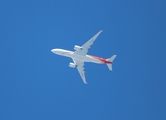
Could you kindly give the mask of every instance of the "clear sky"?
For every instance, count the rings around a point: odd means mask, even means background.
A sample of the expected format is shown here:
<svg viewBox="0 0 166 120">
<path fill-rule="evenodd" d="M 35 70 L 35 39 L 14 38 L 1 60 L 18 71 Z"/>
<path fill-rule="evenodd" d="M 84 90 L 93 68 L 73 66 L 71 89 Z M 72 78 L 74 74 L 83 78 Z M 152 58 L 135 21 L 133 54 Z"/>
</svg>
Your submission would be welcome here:
<svg viewBox="0 0 166 120">
<path fill-rule="evenodd" d="M 0 120 L 166 120 L 166 28 L 166 0 L 89 0 L 85 1 L 81 0 L 44 0 L 1 0 L 0 3 L 0 91 Z M 76 69 L 73 69 L 68 66 L 72 59 L 59 56 L 51 53 L 51 49 L 58 48 L 73 50 L 74 45 L 82 45 L 101 29 L 103 31 L 89 50 L 88 54 L 106 58 L 108 58 L 117 53 L 113 66 L 113 72 L 109 71 L 106 65 L 102 65 L 90 63 L 85 63 L 85 69 L 88 85 L 84 84 Z"/>
</svg>

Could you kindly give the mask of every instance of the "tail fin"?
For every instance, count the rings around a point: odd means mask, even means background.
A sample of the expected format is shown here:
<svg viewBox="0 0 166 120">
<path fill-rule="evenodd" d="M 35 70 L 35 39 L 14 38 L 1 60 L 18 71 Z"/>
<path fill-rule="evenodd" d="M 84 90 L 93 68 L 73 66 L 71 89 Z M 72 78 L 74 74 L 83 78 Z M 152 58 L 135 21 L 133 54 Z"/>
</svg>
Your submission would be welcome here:
<svg viewBox="0 0 166 120">
<path fill-rule="evenodd" d="M 116 57 L 118 55 L 113 55 L 112 57 L 107 59 L 108 61 L 113 62 L 113 61 Z M 107 65 L 110 71 L 111 70 L 112 72 L 112 64 L 107 64 Z"/>
</svg>

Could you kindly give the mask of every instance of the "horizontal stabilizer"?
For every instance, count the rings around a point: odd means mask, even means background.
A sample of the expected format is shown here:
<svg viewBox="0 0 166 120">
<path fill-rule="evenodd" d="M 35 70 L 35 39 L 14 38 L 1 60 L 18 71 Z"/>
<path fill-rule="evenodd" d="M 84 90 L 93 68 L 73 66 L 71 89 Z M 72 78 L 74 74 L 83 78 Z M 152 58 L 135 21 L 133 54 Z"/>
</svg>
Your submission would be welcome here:
<svg viewBox="0 0 166 120">
<path fill-rule="evenodd" d="M 113 55 L 112 57 L 107 59 L 108 61 L 113 62 L 113 61 L 116 57 L 118 55 Z"/>
<path fill-rule="evenodd" d="M 115 59 L 117 55 L 113 55 L 112 57 L 107 59 L 108 61 L 113 62 L 114 58 Z M 107 65 L 110 71 L 111 70 L 112 72 L 112 62 L 111 64 L 107 64 Z"/>
</svg>

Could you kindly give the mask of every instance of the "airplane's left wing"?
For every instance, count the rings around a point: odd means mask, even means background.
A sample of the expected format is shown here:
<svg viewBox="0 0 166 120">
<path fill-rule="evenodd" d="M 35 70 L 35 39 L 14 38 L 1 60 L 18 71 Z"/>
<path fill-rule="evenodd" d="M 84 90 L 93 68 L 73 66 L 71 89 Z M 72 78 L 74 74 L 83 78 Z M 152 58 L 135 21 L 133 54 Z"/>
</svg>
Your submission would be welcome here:
<svg viewBox="0 0 166 120">
<path fill-rule="evenodd" d="M 74 63 L 77 65 L 77 69 L 84 83 L 87 84 L 85 76 L 84 72 L 85 74 L 84 67 L 84 62 L 76 60 L 73 59 Z"/>
<path fill-rule="evenodd" d="M 93 43 L 100 34 L 102 31 L 101 29 L 100 31 L 89 40 L 83 45 L 82 46 L 81 45 L 82 49 L 76 50 L 74 54 L 86 55 L 88 51 L 88 50 Z"/>
</svg>

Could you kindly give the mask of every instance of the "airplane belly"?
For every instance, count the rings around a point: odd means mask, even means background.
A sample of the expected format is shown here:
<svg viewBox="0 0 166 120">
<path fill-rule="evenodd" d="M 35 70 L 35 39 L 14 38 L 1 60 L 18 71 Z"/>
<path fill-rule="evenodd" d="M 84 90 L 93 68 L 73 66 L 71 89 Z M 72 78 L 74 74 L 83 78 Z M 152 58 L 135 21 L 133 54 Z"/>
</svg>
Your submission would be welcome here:
<svg viewBox="0 0 166 120">
<path fill-rule="evenodd" d="M 76 59 L 80 61 L 86 61 L 86 57 L 82 56 L 75 56 L 74 59 Z"/>
<path fill-rule="evenodd" d="M 89 59 L 85 56 L 74 54 L 73 53 L 72 58 L 77 60 L 80 61 L 89 62 Z"/>
<path fill-rule="evenodd" d="M 87 62 L 100 63 L 102 62 L 96 59 L 90 58 L 89 56 L 85 56 L 73 54 L 72 57 L 74 59 L 80 61 Z"/>
<path fill-rule="evenodd" d="M 93 58 L 91 56 L 87 55 L 86 57 L 90 60 L 88 61 L 91 62 L 101 64 L 101 61 Z"/>
<path fill-rule="evenodd" d="M 93 59 L 90 58 L 90 62 L 101 64 L 101 62 L 99 60 Z"/>
</svg>

